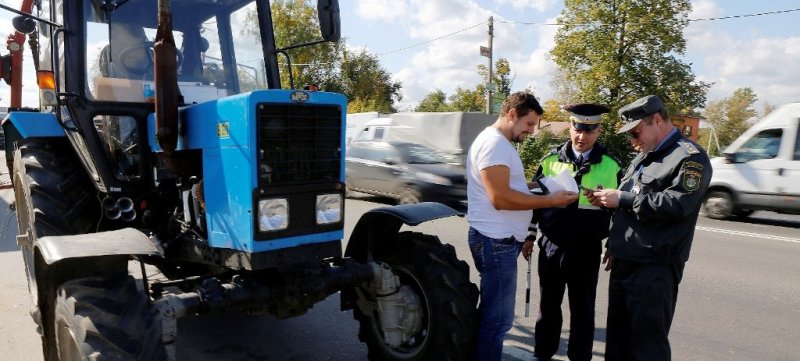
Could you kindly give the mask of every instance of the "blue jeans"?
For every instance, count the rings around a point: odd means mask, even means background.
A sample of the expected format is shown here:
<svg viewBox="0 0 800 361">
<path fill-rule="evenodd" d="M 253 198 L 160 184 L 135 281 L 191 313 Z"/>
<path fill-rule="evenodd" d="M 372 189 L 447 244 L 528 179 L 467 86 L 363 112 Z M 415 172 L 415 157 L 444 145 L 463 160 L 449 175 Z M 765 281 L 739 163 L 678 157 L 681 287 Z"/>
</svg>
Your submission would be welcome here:
<svg viewBox="0 0 800 361">
<path fill-rule="evenodd" d="M 480 274 L 481 280 L 480 290 L 482 318 L 479 329 L 475 361 L 501 361 L 504 336 L 511 329 L 514 318 L 517 276 L 517 259 L 521 250 L 521 244 L 512 237 L 505 239 L 495 239 L 487 237 L 470 227 L 468 235 L 468 242 L 476 267 Z"/>
</svg>

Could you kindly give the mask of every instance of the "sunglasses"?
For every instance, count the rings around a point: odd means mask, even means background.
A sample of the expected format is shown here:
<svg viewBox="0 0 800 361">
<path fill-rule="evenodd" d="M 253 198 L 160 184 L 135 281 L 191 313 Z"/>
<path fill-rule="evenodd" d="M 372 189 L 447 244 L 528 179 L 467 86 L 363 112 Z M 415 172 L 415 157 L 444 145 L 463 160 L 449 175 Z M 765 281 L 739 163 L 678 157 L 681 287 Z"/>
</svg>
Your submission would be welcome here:
<svg viewBox="0 0 800 361">
<path fill-rule="evenodd" d="M 650 125 L 655 124 L 655 120 L 646 118 L 643 118 L 637 126 L 630 130 L 625 133 L 632 139 L 637 139 L 640 135 L 641 132 L 645 126 L 649 126 Z"/>
</svg>

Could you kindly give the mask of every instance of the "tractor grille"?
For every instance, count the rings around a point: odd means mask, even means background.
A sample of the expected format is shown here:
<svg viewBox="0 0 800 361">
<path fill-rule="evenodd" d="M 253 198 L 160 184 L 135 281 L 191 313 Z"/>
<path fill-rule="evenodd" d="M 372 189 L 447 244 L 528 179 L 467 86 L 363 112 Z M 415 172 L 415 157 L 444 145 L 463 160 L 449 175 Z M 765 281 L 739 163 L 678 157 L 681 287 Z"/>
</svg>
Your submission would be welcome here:
<svg viewBox="0 0 800 361">
<path fill-rule="evenodd" d="M 341 146 L 342 122 L 341 107 L 330 105 L 273 104 L 261 103 L 257 106 L 258 137 L 257 137 L 259 164 L 258 178 L 259 186 L 292 185 L 313 183 L 336 182 L 340 180 L 342 150 Z"/>
</svg>

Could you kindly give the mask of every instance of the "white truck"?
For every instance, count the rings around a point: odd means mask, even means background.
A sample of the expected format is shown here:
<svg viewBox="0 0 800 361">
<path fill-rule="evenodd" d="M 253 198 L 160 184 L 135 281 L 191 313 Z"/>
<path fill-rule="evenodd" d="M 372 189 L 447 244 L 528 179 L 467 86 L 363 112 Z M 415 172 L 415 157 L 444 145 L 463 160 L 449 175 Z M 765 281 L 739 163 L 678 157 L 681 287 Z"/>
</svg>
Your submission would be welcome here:
<svg viewBox="0 0 800 361">
<path fill-rule="evenodd" d="M 400 140 L 424 145 L 438 150 L 452 158 L 454 163 L 464 165 L 467 151 L 474 140 L 480 132 L 495 121 L 498 116 L 489 114 L 470 112 L 407 112 L 403 113 L 396 113 L 373 119 L 364 123 L 356 134 L 353 141 L 383 140 Z"/>
<path fill-rule="evenodd" d="M 777 109 L 755 124 L 732 143 L 724 152 L 724 157 L 712 158 L 713 176 L 704 202 L 705 216 L 715 219 L 724 219 L 734 217 L 746 217 L 756 210 L 766 210 L 784 213 L 800 214 L 800 102 L 785 105 Z"/>
<path fill-rule="evenodd" d="M 389 113 L 371 112 L 362 112 L 360 113 L 350 113 L 346 115 L 346 144 L 349 145 L 364 126 L 367 123 L 373 120 L 389 116 Z"/>
</svg>

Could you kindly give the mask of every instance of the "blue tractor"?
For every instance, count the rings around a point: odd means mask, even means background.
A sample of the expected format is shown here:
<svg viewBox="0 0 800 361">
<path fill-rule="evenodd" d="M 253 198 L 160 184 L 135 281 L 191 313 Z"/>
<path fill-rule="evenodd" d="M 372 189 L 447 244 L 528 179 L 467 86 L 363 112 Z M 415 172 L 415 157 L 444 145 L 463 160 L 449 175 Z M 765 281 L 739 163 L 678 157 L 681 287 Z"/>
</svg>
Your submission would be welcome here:
<svg viewBox="0 0 800 361">
<path fill-rule="evenodd" d="M 342 310 L 352 309 L 371 360 L 465 360 L 472 351 L 478 317 L 478 289 L 469 279 L 469 266 L 435 236 L 399 230 L 403 226 L 458 214 L 453 209 L 434 203 L 379 208 L 362 215 L 343 251 L 345 203 L 344 166 L 346 97 L 336 93 L 281 88 L 278 54 L 288 55 L 288 49 L 340 39 L 339 7 L 337 0 L 319 0 L 317 5 L 322 41 L 276 48 L 269 0 L 25 0 L 29 9 L 13 22 L 18 32 L 29 35 L 40 91 L 40 108 L 12 110 L 3 123 L 12 174 L 19 233 L 16 239 L 24 257 L 35 322 L 39 325 L 45 360 L 161 360 L 181 358 L 175 351 L 178 317 L 240 310 L 282 318 L 300 315 L 333 293 L 341 292 Z"/>
</svg>

